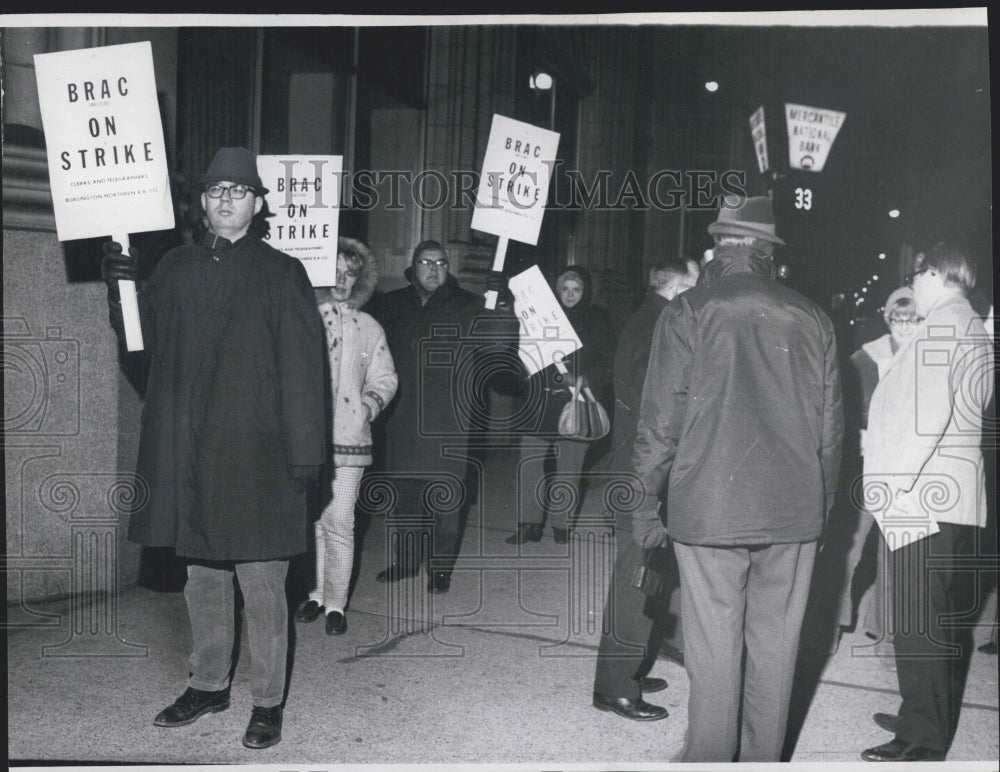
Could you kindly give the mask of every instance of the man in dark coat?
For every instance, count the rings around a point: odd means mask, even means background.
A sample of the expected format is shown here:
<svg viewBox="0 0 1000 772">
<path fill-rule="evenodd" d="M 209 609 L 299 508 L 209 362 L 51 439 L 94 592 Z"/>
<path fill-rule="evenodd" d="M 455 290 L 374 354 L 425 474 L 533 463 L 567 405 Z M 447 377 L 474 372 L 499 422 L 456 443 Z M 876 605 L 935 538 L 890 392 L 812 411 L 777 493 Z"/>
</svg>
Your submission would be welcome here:
<svg viewBox="0 0 1000 772">
<path fill-rule="evenodd" d="M 234 573 L 244 596 L 251 658 L 252 716 L 242 743 L 251 748 L 265 748 L 280 741 L 287 654 L 287 613 L 285 583 L 289 558 L 307 550 L 306 488 L 319 469 L 325 455 L 324 334 L 311 285 L 301 263 L 262 242 L 263 221 L 255 222 L 264 205 L 264 189 L 252 154 L 244 148 L 221 148 L 203 177 L 201 202 L 209 228 L 200 243 L 173 249 L 163 257 L 138 297 L 148 371 L 137 471 L 148 488 L 148 498 L 130 519 L 129 539 L 145 546 L 174 548 L 188 563 L 184 593 L 194 638 L 188 687 L 182 696 L 153 719 L 156 726 L 172 727 L 189 724 L 205 713 L 225 710 L 229 705 L 229 682 L 234 636 Z M 103 273 L 108 284 L 112 324 L 122 339 L 123 327 L 117 280 L 136 278 L 136 261 L 112 241 L 105 245 Z"/>
<path fill-rule="evenodd" d="M 633 462 L 639 482 L 632 535 L 646 549 L 664 544 L 671 536 L 680 573 L 685 665 L 690 681 L 687 736 L 677 762 L 715 762 L 779 760 L 783 745 L 800 632 L 817 546 L 838 479 L 843 426 L 840 376 L 832 321 L 816 304 L 774 280 L 773 248 L 778 244 L 770 198 L 758 197 L 723 207 L 708 231 L 716 237 L 713 260 L 707 265 L 697 286 L 675 299 L 664 311 L 655 330 L 643 393 Z M 669 478 L 667 528 L 656 512 L 656 498 Z"/>
<path fill-rule="evenodd" d="M 496 358 L 508 361 L 519 330 L 504 276 L 492 271 L 487 280 L 487 289 L 500 292 L 502 299 L 495 311 L 486 311 L 483 297 L 460 287 L 456 278 L 449 273 L 448 255 L 440 242 L 429 240 L 417 245 L 405 275 L 410 285 L 385 294 L 371 313 L 384 328 L 399 380 L 396 396 L 385 412 L 385 463 L 397 495 L 390 517 L 391 563 L 375 577 L 381 582 L 392 582 L 416 575 L 428 549 L 428 589 L 433 593 L 447 593 L 461 538 L 459 517 L 470 495 L 465 485 L 468 460 L 468 437 L 474 415 L 481 417 L 487 400 L 484 390 L 491 368 L 498 366 Z M 432 544 L 422 543 L 432 527 Z"/>
<path fill-rule="evenodd" d="M 666 680 L 648 676 L 657 655 L 659 643 L 652 638 L 654 622 L 665 604 L 655 586 L 649 586 L 650 597 L 640 588 L 632 585 L 636 570 L 647 564 L 648 551 L 631 537 L 631 511 L 620 508 L 615 510 L 616 559 L 605 609 L 596 667 L 593 706 L 636 720 L 655 720 L 667 717 L 667 709 L 644 702 L 642 694 L 666 689 Z M 676 296 L 695 285 L 700 271 L 696 262 L 670 259 L 654 266 L 650 272 L 650 289 L 642 303 L 625 324 L 616 350 L 613 367 L 614 387 L 614 415 L 611 450 L 593 469 L 602 473 L 627 473 L 631 467 L 631 455 L 636 433 L 642 393 L 654 330 L 661 313 Z M 593 491 L 605 499 L 613 499 L 606 488 L 600 487 Z M 592 495 L 587 497 L 584 508 L 597 497 Z"/>
</svg>

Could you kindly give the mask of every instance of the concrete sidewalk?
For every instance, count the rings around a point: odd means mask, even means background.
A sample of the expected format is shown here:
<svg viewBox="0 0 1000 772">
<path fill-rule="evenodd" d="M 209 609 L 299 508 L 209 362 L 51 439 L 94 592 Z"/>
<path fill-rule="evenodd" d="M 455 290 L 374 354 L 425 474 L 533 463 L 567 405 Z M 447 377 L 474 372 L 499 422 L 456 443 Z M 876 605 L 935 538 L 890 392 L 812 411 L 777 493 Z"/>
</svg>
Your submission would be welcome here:
<svg viewBox="0 0 1000 772">
<path fill-rule="evenodd" d="M 184 690 L 191 637 L 182 595 L 130 587 L 111 597 L 52 601 L 8 610 L 8 754 L 11 762 L 54 763 L 280 764 L 282 769 L 334 764 L 580 764 L 590 769 L 667 763 L 683 744 L 688 685 L 683 666 L 662 655 L 652 674 L 668 679 L 669 689 L 646 697 L 668 708 L 670 717 L 658 722 L 633 722 L 591 707 L 595 656 L 613 543 L 597 525 L 579 530 L 570 544 L 555 544 L 548 528 L 542 542 L 513 546 L 503 542 L 514 526 L 514 514 L 501 490 L 484 490 L 466 528 L 462 554 L 447 595 L 428 595 L 425 574 L 390 586 L 373 581 L 385 561 L 385 518 L 360 519 L 361 558 L 345 636 L 326 637 L 322 622 L 294 625 L 290 678 L 281 744 L 262 751 L 247 750 L 239 743 L 251 710 L 245 639 L 234 677 L 231 709 L 177 729 L 154 728 L 151 718 Z M 795 762 L 859 763 L 860 750 L 892 739 L 870 720 L 874 711 L 895 712 L 899 702 L 891 658 L 873 656 L 872 642 L 860 634 L 845 634 L 836 653 L 828 658 L 820 624 L 806 628 L 790 728 Z M 962 715 L 948 761 L 983 761 L 966 769 L 998 769 L 998 657 L 973 652 Z M 989 638 L 988 626 L 972 629 L 977 646 Z M 992 605 L 981 618 L 993 620 Z"/>
</svg>

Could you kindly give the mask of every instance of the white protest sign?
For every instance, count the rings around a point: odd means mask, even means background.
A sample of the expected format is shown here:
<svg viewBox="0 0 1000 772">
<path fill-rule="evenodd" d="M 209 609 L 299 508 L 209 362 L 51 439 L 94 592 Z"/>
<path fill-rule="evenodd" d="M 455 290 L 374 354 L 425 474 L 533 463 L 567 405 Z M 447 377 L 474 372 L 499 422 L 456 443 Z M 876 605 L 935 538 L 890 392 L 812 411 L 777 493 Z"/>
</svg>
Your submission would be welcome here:
<svg viewBox="0 0 1000 772">
<path fill-rule="evenodd" d="M 471 224 L 473 229 L 533 245 L 537 243 L 548 195 L 550 172 L 554 165 L 560 134 L 503 116 L 494 114 L 477 193 L 477 198 Z"/>
<path fill-rule="evenodd" d="M 175 221 L 150 42 L 144 42 L 34 55 L 34 62 L 46 148 L 51 191 L 58 240 L 63 241 L 111 235 L 127 252 L 129 233 L 172 229 Z M 133 281 L 119 282 L 127 349 L 132 352 L 144 348 Z"/>
<path fill-rule="evenodd" d="M 138 43 L 34 55 L 34 59 L 57 232 L 60 241 L 174 228 L 174 214 L 150 42 Z"/>
<path fill-rule="evenodd" d="M 265 197 L 274 217 L 270 219 L 270 231 L 267 240 L 270 245 L 302 262 L 314 287 L 335 286 L 341 173 L 343 161 L 342 156 L 324 155 L 264 155 L 257 158 L 257 165 L 263 184 L 269 191 Z"/>
<path fill-rule="evenodd" d="M 534 265 L 509 280 L 509 287 L 515 299 L 515 312 L 520 324 L 519 357 L 530 375 L 556 363 L 560 363 L 562 359 L 581 347 L 582 343 L 538 266 Z"/>
<path fill-rule="evenodd" d="M 760 172 L 763 173 L 767 171 L 769 167 L 769 163 L 766 138 L 766 132 L 764 111 L 764 107 L 760 106 L 750 117 L 749 120 L 753 142 Z"/>
<path fill-rule="evenodd" d="M 832 145 L 846 117 L 846 113 L 801 105 L 785 103 L 789 150 L 789 163 L 791 168 L 820 172 L 823 168 Z"/>
</svg>

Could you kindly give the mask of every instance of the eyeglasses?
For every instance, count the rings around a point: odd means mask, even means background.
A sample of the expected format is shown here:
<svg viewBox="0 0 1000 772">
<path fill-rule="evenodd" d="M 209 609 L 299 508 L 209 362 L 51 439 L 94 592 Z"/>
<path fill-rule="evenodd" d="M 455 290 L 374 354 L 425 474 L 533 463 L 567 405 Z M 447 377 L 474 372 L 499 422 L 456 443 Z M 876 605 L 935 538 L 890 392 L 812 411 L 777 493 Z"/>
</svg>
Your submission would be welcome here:
<svg viewBox="0 0 1000 772">
<path fill-rule="evenodd" d="M 926 267 L 907 274 L 904 277 L 903 283 L 907 286 L 912 286 L 915 277 L 928 271 L 930 267 Z"/>
<path fill-rule="evenodd" d="M 445 259 L 418 258 L 416 261 L 417 264 L 425 267 L 434 266 L 440 268 L 446 268 L 449 262 Z"/>
<path fill-rule="evenodd" d="M 236 200 L 243 199 L 251 189 L 249 186 L 241 184 L 226 186 L 215 184 L 204 187 L 204 191 L 209 198 L 217 199 L 223 197 L 224 193 L 228 192 L 231 199 Z"/>
<path fill-rule="evenodd" d="M 920 324 L 920 319 L 916 318 L 908 318 L 890 317 L 888 321 L 890 325 L 905 326 L 914 326 Z"/>
</svg>

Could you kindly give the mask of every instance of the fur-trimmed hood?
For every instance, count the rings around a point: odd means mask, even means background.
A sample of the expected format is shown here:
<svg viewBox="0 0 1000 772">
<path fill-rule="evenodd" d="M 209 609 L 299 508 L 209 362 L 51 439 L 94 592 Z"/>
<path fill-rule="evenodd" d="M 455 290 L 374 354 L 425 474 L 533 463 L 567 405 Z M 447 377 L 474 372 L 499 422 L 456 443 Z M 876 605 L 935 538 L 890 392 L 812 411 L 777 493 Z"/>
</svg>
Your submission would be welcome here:
<svg viewBox="0 0 1000 772">
<path fill-rule="evenodd" d="M 338 254 L 350 254 L 357 255 L 361 260 L 361 269 L 353 288 L 350 296 L 343 304 L 354 309 L 361 308 L 369 300 L 375 289 L 379 276 L 378 265 L 374 256 L 369 248 L 363 243 L 357 240 L 345 237 L 338 237 Z M 326 302 L 335 303 L 330 287 L 316 287 L 315 292 L 318 303 Z"/>
</svg>

